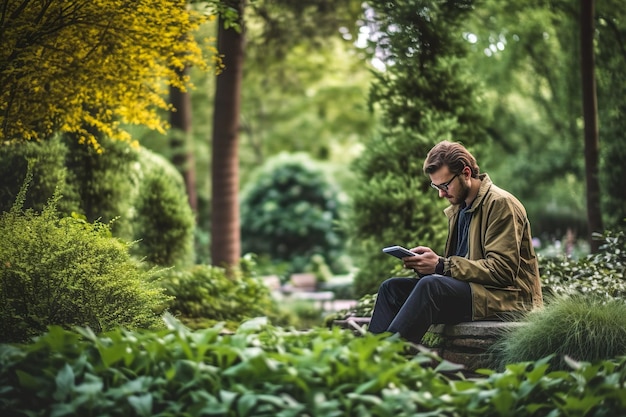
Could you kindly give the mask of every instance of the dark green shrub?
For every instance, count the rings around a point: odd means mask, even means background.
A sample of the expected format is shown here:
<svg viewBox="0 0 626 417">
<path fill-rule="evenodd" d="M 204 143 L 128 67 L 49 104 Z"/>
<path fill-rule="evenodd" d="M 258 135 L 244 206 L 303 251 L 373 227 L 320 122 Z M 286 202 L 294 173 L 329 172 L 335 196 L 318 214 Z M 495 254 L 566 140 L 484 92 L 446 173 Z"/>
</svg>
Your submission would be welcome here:
<svg viewBox="0 0 626 417">
<path fill-rule="evenodd" d="M 140 242 L 132 249 L 132 253 L 153 264 L 164 266 L 183 266 L 192 264 L 195 260 L 194 251 L 194 235 L 195 219 L 189 203 L 182 177 L 170 162 L 158 155 L 142 147 L 139 151 L 139 168 L 136 173 L 138 177 L 138 193 L 134 202 L 135 212 L 132 218 L 134 223 L 133 238 Z"/>
<path fill-rule="evenodd" d="M 304 154 L 287 154 L 283 153 L 271 159 L 257 172 L 255 177 L 242 192 L 241 209 L 241 223 L 242 249 L 244 253 L 254 253 L 260 256 L 268 256 L 276 263 L 287 262 L 292 266 L 290 272 L 303 272 L 315 254 L 320 255 L 335 273 L 346 267 L 338 262 L 344 245 L 342 235 L 337 227 L 341 212 L 341 195 L 336 186 L 310 158 Z"/>
<path fill-rule="evenodd" d="M 60 325 L 67 328 L 75 326 L 88 326 L 97 332 L 108 330 L 117 326 L 124 326 L 128 328 L 152 328 L 160 323 L 159 318 L 168 299 L 152 280 L 152 275 L 144 270 L 128 253 L 128 245 L 112 237 L 107 225 L 97 222 L 92 224 L 75 217 L 59 217 L 56 211 L 57 195 L 39 213 L 31 209 L 22 212 L 23 193 L 10 211 L 0 215 L 0 320 L 0 341 L 24 341 L 45 331 L 48 325 Z"/>
<path fill-rule="evenodd" d="M 247 257 L 242 259 L 240 268 L 231 272 L 235 275 L 229 277 L 223 268 L 206 265 L 197 265 L 181 270 L 172 270 L 166 271 L 160 281 L 167 294 L 173 297 L 168 308 L 184 323 L 192 328 L 212 326 L 217 322 L 226 321 L 230 327 L 237 327 L 241 321 L 256 317 L 265 316 L 275 320 L 277 324 L 286 324 L 280 320 L 286 319 L 282 316 L 268 288 L 261 279 L 253 275 L 253 261 Z"/>
<path fill-rule="evenodd" d="M 130 144 L 102 136 L 98 139 L 104 151 L 100 154 L 91 146 L 87 144 L 80 144 L 76 138 L 70 137 L 63 137 L 65 145 L 69 148 L 64 164 L 72 175 L 74 179 L 73 186 L 78 190 L 81 209 L 81 213 L 85 215 L 88 222 L 92 222 L 97 220 L 107 224 L 115 219 L 111 226 L 111 230 L 114 235 L 128 241 L 135 240 L 134 229 L 134 206 L 136 197 L 138 193 L 139 181 L 135 167 L 139 157 L 137 149 Z M 47 194 L 42 198 L 46 198 L 51 194 Z"/>
<path fill-rule="evenodd" d="M 76 178 L 73 172 L 64 169 L 64 163 L 69 151 L 66 146 L 58 137 L 44 142 L 8 143 L 0 145 L 0 212 L 10 211 L 18 193 L 23 184 L 27 174 L 29 163 L 33 178 L 25 195 L 24 208 L 32 208 L 38 211 L 42 210 L 47 201 L 54 192 L 57 186 L 61 187 L 60 191 L 65 197 L 58 202 L 58 211 L 65 215 L 69 215 L 73 212 L 81 212 L 81 205 Z"/>
<path fill-rule="evenodd" d="M 577 361 L 595 362 L 601 360 L 612 359 L 626 354 L 626 301 L 618 299 L 602 299 L 592 295 L 575 295 L 566 297 L 557 297 L 542 309 L 528 314 L 522 325 L 513 329 L 502 338 L 495 348 L 501 364 L 536 360 L 553 355 L 550 364 L 557 369 L 568 369 L 566 355 Z"/>
</svg>

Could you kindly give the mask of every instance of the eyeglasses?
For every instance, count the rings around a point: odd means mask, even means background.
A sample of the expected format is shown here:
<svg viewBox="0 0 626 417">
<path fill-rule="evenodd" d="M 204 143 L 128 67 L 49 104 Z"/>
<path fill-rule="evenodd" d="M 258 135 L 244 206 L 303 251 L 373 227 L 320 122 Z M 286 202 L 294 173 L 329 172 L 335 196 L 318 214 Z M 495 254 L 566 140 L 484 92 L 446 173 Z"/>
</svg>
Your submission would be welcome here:
<svg viewBox="0 0 626 417">
<path fill-rule="evenodd" d="M 433 182 L 430 183 L 431 187 L 437 190 L 441 190 L 442 191 L 447 192 L 449 188 L 449 184 L 458 176 L 461 174 L 459 173 L 458 173 L 452 177 L 449 181 L 438 185 L 433 183 Z"/>
</svg>

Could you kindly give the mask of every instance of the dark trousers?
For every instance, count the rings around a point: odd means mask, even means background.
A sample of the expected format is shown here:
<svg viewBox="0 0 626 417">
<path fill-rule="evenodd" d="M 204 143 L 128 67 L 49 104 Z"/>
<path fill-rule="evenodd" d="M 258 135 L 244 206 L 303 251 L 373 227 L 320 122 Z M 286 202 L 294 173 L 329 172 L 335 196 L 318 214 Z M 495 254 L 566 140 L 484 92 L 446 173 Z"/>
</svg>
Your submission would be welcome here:
<svg viewBox="0 0 626 417">
<path fill-rule="evenodd" d="M 411 278 L 391 278 L 383 282 L 380 286 L 369 328 L 372 333 L 381 333 L 385 332 L 398 333 L 403 338 L 414 343 L 419 343 L 431 324 L 452 324 L 471 320 L 472 314 L 472 306 L 470 284 L 449 277 L 440 275 L 428 275 L 419 279 Z"/>
</svg>

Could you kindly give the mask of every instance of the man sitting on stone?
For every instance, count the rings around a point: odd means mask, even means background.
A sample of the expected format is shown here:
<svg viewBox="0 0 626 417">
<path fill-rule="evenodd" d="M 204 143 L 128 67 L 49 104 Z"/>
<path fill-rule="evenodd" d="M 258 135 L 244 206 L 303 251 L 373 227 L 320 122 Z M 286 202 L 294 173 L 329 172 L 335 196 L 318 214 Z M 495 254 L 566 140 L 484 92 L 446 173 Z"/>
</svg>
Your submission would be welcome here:
<svg viewBox="0 0 626 417">
<path fill-rule="evenodd" d="M 448 199 L 451 205 L 444 210 L 448 220 L 448 237 L 444 256 L 440 256 L 429 247 L 421 246 L 410 249 L 416 255 L 402 258 L 405 267 L 415 270 L 421 278 L 391 278 L 381 283 L 369 328 L 372 333 L 392 332 L 413 343 L 419 343 L 431 324 L 451 324 L 466 321 L 497 319 L 506 314 L 528 311 L 543 306 L 537 259 L 533 248 L 530 224 L 524 207 L 514 196 L 493 184 L 487 174 L 480 174 L 476 159 L 461 144 L 444 141 L 432 147 L 426 158 L 423 170 L 430 178 L 432 187 L 438 191 L 439 197 Z"/>
</svg>

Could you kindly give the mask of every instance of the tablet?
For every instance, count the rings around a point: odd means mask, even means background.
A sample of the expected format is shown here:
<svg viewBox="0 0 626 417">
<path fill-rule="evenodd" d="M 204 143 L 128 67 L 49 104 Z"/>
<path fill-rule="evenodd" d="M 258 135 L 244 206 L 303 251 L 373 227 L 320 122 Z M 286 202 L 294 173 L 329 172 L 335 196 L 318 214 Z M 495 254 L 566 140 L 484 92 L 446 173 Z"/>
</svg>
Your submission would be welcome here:
<svg viewBox="0 0 626 417">
<path fill-rule="evenodd" d="M 412 252 L 409 250 L 401 246 L 392 246 L 383 248 L 382 250 L 383 252 L 401 259 L 405 257 L 417 256 L 416 255 L 416 253 Z"/>
</svg>

